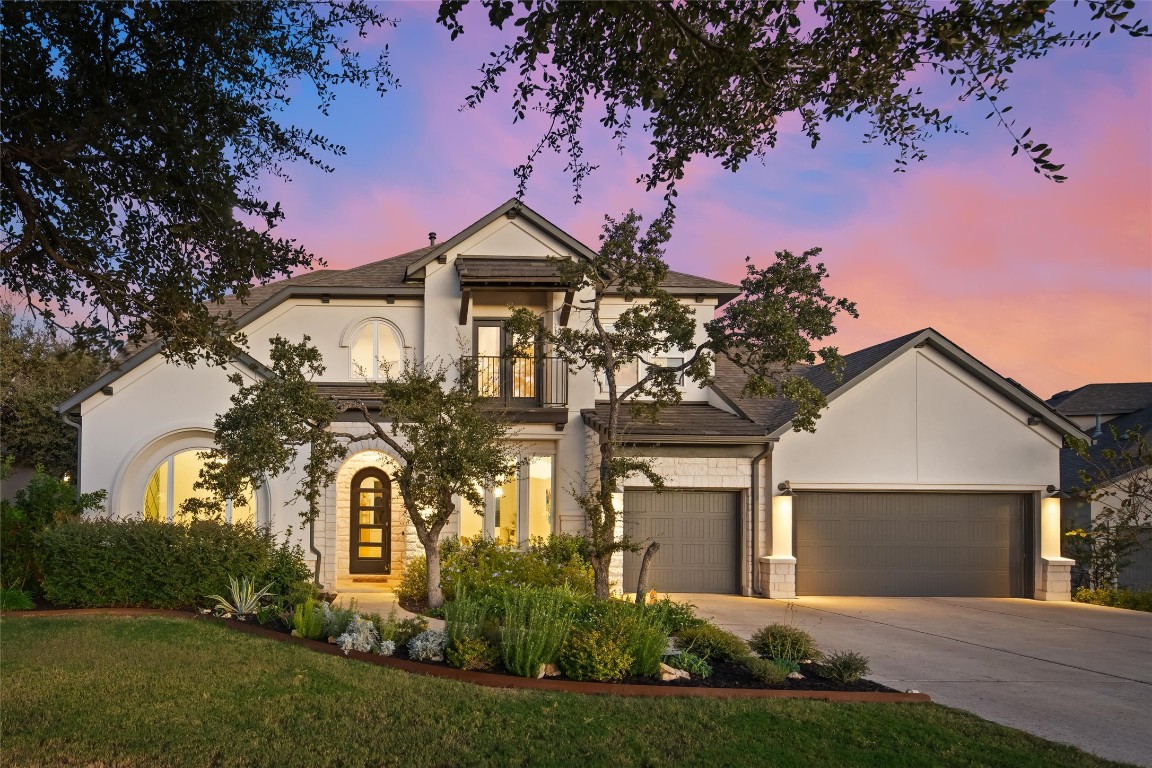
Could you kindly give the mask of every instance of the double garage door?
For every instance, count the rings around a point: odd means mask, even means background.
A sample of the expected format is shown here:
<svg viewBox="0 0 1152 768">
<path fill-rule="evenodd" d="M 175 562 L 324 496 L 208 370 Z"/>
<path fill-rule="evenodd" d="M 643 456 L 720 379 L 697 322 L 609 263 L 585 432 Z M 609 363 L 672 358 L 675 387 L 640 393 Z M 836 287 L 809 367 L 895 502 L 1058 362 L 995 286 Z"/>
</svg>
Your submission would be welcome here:
<svg viewBox="0 0 1152 768">
<path fill-rule="evenodd" d="M 797 492 L 793 500 L 797 595 L 932 596 L 1009 597 L 1029 596 L 1031 567 L 1025 554 L 1031 551 L 1030 496 L 1018 494 L 838 493 Z"/>
<path fill-rule="evenodd" d="M 1031 595 L 1031 498 L 1024 494 L 893 493 L 839 493 L 799 492 L 793 497 L 797 595 L 934 596 L 1010 597 Z M 661 592 L 735 593 L 739 591 L 740 535 L 740 491 L 669 490 L 659 494 L 651 491 L 626 491 L 624 498 L 624 533 L 635 542 L 658 540 L 661 544 L 650 574 L 650 585 Z M 641 554 L 624 553 L 624 588 L 627 593 L 636 589 Z"/>
</svg>

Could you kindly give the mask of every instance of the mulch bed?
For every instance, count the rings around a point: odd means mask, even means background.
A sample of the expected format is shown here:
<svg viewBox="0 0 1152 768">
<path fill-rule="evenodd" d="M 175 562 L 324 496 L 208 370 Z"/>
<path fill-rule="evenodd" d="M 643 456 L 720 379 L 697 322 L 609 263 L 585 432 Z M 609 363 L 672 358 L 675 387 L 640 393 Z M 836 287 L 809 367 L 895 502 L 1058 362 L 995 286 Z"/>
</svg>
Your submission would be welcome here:
<svg viewBox="0 0 1152 768">
<path fill-rule="evenodd" d="M 284 631 L 261 626 L 253 622 L 219 618 L 190 611 L 132 608 L 61 609 L 53 607 L 4 615 L 37 617 L 73 615 L 162 616 L 208 620 L 245 633 L 303 646 L 314 651 L 423 675 L 468 682 L 489 687 L 539 690 L 637 697 L 765 698 L 799 698 L 850 702 L 924 703 L 932 701 L 927 694 L 899 692 L 869 680 L 861 680 L 853 684 L 844 684 L 819 677 L 810 667 L 802 669 L 805 679 L 788 681 L 784 686 L 768 687 L 751 678 L 735 664 L 713 663 L 713 675 L 706 679 L 695 678 L 665 682 L 647 678 L 626 680 L 618 683 L 580 682 L 556 678 L 532 679 L 497 673 L 455 669 L 443 663 L 418 662 L 403 657 L 402 653 L 389 657 L 355 651 L 346 653 L 334 644 L 296 637 Z"/>
</svg>

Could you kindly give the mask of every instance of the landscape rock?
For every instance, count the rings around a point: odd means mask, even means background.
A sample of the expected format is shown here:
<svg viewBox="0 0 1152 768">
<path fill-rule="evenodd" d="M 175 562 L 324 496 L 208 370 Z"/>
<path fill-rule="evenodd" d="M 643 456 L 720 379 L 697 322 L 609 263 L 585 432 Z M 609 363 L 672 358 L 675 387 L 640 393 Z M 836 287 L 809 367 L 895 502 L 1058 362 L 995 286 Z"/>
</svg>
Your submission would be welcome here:
<svg viewBox="0 0 1152 768">
<path fill-rule="evenodd" d="M 686 671 L 677 669 L 662 663 L 660 666 L 660 680 L 666 682 L 679 679 L 689 679 L 690 675 Z"/>
<path fill-rule="evenodd" d="M 795 680 L 803 680 L 804 676 L 798 672 L 792 672 L 787 675 L 788 679 Z"/>
<path fill-rule="evenodd" d="M 557 677 L 561 675 L 561 673 L 557 666 L 553 664 L 542 664 L 537 675 L 537 679 L 548 677 Z"/>
</svg>

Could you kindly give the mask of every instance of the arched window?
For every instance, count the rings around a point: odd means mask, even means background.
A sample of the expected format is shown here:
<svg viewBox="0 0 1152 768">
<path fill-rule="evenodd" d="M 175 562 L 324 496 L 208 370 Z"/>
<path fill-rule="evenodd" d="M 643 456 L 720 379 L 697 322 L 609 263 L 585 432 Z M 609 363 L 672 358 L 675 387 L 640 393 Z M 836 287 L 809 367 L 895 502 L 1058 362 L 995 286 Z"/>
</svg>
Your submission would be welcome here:
<svg viewBox="0 0 1152 768">
<path fill-rule="evenodd" d="M 180 511 L 184 500 L 195 497 L 210 498 L 209 494 L 192 488 L 205 461 L 203 449 L 193 449 L 179 452 L 169 457 L 159 464 L 151 475 L 144 494 L 143 507 L 145 520 L 186 523 L 190 519 Z M 231 523 L 244 522 L 255 525 L 257 517 L 254 491 L 250 490 L 247 496 L 241 499 L 232 499 L 225 502 L 224 511 L 225 521 Z"/>
<path fill-rule="evenodd" d="M 381 380 L 387 378 L 390 367 L 394 368 L 402 362 L 404 349 L 402 339 L 394 326 L 384 320 L 369 320 L 357 329 L 351 338 L 351 359 L 350 374 L 353 379 Z"/>
</svg>

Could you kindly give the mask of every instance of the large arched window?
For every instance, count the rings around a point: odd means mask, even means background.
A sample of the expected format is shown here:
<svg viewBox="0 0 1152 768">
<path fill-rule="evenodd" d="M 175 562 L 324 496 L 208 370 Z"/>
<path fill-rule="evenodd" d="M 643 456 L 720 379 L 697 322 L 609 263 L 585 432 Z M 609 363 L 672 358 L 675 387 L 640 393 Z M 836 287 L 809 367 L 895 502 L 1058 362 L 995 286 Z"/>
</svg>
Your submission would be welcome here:
<svg viewBox="0 0 1152 768">
<path fill-rule="evenodd" d="M 366 322 L 356 329 L 351 339 L 351 359 L 350 374 L 353 379 L 382 380 L 389 376 L 389 368 L 395 369 L 403 360 L 403 342 L 396 328 L 385 320 L 374 319 Z"/>
<path fill-rule="evenodd" d="M 170 456 L 157 466 L 151 476 L 145 490 L 143 504 L 144 516 L 146 520 L 185 523 L 190 519 L 180 511 L 184 501 L 193 497 L 210 498 L 208 493 L 193 488 L 205 459 L 203 449 L 193 449 L 179 452 Z M 245 498 L 228 500 L 224 506 L 225 521 L 231 523 L 245 522 L 254 525 L 257 521 L 255 495 L 251 489 Z"/>
</svg>

